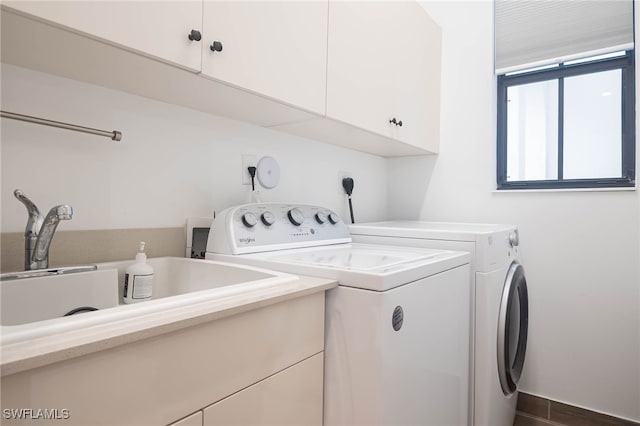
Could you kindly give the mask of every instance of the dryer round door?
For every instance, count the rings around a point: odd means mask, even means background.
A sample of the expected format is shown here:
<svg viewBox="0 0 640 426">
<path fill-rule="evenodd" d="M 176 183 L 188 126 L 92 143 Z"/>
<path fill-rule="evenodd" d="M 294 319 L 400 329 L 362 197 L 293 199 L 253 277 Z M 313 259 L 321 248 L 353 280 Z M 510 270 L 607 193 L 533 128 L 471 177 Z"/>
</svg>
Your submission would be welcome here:
<svg viewBox="0 0 640 426">
<path fill-rule="evenodd" d="M 501 386 L 504 394 L 508 396 L 515 392 L 523 369 L 526 350 L 528 326 L 528 295 L 524 268 L 518 262 L 513 262 L 508 271 L 501 300 L 498 324 L 497 352 L 498 372 Z"/>
</svg>

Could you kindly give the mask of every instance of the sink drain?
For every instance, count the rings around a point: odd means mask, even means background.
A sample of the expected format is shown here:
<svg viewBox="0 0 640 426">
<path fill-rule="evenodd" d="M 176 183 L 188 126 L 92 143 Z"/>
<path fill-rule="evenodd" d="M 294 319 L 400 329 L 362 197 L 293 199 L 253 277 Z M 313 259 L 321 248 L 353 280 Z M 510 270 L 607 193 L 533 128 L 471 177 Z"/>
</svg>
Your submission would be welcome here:
<svg viewBox="0 0 640 426">
<path fill-rule="evenodd" d="M 97 308 L 93 307 L 88 307 L 84 306 L 86 307 L 80 307 L 73 309 L 65 314 L 64 315 L 64 316 L 68 316 L 76 314 L 85 312 L 89 312 L 98 310 Z"/>
</svg>

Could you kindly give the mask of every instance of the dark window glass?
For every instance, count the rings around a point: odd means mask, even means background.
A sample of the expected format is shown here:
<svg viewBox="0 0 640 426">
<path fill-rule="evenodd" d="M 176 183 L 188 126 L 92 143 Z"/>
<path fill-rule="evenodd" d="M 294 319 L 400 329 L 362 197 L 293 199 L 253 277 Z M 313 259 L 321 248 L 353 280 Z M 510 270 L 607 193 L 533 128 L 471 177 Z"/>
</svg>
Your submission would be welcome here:
<svg viewBox="0 0 640 426">
<path fill-rule="evenodd" d="M 635 186 L 635 84 L 633 50 L 559 64 L 554 66 L 498 76 L 498 110 L 497 189 L 622 187 Z"/>
</svg>

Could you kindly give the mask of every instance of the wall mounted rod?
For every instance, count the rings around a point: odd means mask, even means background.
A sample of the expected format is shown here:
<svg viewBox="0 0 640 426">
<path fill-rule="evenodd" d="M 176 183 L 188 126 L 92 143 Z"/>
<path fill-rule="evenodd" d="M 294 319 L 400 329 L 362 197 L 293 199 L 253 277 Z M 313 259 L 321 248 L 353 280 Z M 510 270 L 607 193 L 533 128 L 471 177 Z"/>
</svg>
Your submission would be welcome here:
<svg viewBox="0 0 640 426">
<path fill-rule="evenodd" d="M 70 124 L 51 120 L 4 111 L 0 111 L 0 117 L 33 123 L 37 124 L 50 126 L 64 129 L 86 133 L 108 137 L 115 141 L 121 141 L 122 137 L 122 132 L 115 130 L 111 131 L 107 131 Z"/>
</svg>

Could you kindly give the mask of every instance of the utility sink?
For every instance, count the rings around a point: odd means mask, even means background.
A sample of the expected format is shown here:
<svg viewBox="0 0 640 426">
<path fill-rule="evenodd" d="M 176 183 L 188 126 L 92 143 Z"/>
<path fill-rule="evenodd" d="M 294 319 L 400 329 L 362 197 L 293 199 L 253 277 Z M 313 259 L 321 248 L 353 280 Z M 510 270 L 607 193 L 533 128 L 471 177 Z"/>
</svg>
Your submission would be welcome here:
<svg viewBox="0 0 640 426">
<path fill-rule="evenodd" d="M 34 277 L 2 281 L 0 285 L 1 313 L 1 326 L 10 326 L 46 320 L 95 310 L 115 307 L 119 305 L 117 271 L 113 269 Z"/>
<path fill-rule="evenodd" d="M 1 307 L 0 344 L 5 345 L 74 330 L 84 330 L 89 333 L 90 327 L 108 324 L 126 324 L 115 328 L 124 329 L 166 322 L 189 315 L 204 315 L 225 307 L 232 298 L 234 304 L 249 303 L 261 294 L 283 291 L 298 280 L 297 276 L 289 274 L 222 262 L 172 257 L 147 259 L 148 263 L 154 268 L 153 290 L 152 299 L 128 305 L 123 303 L 124 273 L 132 261 L 111 262 L 98 264 L 96 271 L 5 280 L 0 282 Z M 249 293 L 253 295 L 242 302 Z"/>
<path fill-rule="evenodd" d="M 225 287 L 272 278 L 279 274 L 268 271 L 241 267 L 235 265 L 217 262 L 174 257 L 164 257 L 162 258 L 150 258 L 146 262 L 154 268 L 152 300 L 156 300 L 168 297 Z M 103 263 L 97 265 L 99 270 L 114 269 L 118 271 L 118 283 L 120 300 L 122 300 L 125 274 L 126 268 L 134 262 L 130 261 L 120 261 L 118 262 Z M 137 303 L 148 303 L 143 301 Z"/>
</svg>

